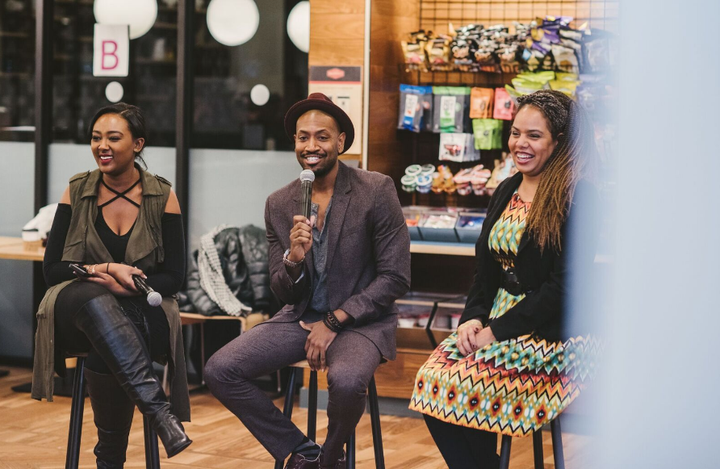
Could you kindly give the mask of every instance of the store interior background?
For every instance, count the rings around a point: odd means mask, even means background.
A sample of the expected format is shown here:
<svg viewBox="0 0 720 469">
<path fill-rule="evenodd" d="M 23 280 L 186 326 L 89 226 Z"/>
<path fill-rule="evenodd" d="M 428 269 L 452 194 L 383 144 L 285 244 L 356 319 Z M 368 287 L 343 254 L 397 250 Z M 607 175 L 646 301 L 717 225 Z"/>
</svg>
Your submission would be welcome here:
<svg viewBox="0 0 720 469">
<path fill-rule="evenodd" d="M 718 414 L 717 334 L 720 324 L 714 292 L 717 288 L 720 253 L 715 239 L 720 227 L 714 201 L 720 167 L 715 134 L 720 125 L 719 63 L 700 45 L 713 43 L 720 10 L 719 2 L 667 0 L 660 5 L 655 1 L 519 1 L 482 0 L 469 2 L 502 16 L 510 4 L 527 21 L 545 14 L 570 14 L 562 9 L 587 11 L 588 18 L 615 12 L 611 24 L 624 38 L 619 60 L 624 97 L 619 110 L 621 160 L 617 170 L 618 208 L 615 225 L 610 228 L 616 250 L 615 274 L 600 305 L 612 336 L 608 351 L 608 368 L 597 404 L 608 449 L 596 467 L 715 467 L 713 452 L 716 426 L 713 416 Z M 418 27 L 420 11 L 416 1 L 373 0 L 370 22 L 372 53 L 366 63 L 365 0 L 312 0 L 310 65 L 369 65 L 370 84 L 368 167 L 396 175 L 407 162 L 386 157 L 388 152 L 402 152 L 396 129 L 397 86 L 401 81 L 399 37 Z M 262 227 L 262 208 L 266 195 L 297 176 L 297 164 L 291 151 L 242 150 L 237 147 L 211 148 L 207 145 L 191 149 L 189 223 L 191 248 L 199 235 L 220 223 L 254 223 Z M 0 236 L 18 236 L 23 225 L 33 216 L 34 148 L 31 133 L 0 134 Z M 31 357 L 32 313 L 31 264 L 18 261 L 0 262 L 0 312 L 0 355 L 22 361 Z M 88 144 L 60 140 L 50 146 L 49 202 L 57 200 L 70 174 L 93 167 Z M 173 146 L 153 146 L 146 151 L 149 169 L 173 180 L 175 153 Z M 6 63 L 0 71 L 0 100 L 19 95 L 7 93 Z M 687 222 L 705 243 L 700 248 L 688 239 Z M 11 37 L 0 35 L 0 49 L 6 53 Z M 11 105 L 31 112 L 32 99 Z M 27 114 L 23 122 L 5 122 L 1 125 L 33 125 Z M 670 38 L 657 42 L 654 34 L 663 29 Z M 364 155 L 348 155 L 351 160 L 361 161 Z"/>
</svg>

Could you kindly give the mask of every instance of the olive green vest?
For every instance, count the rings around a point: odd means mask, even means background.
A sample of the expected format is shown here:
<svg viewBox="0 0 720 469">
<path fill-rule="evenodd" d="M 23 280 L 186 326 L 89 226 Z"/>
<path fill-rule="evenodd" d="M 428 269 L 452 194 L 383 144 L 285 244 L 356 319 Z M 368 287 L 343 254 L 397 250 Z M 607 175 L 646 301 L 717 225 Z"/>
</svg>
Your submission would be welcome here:
<svg viewBox="0 0 720 469">
<path fill-rule="evenodd" d="M 72 208 L 72 217 L 62 257 L 62 261 L 97 264 L 114 261 L 101 240 L 94 226 L 98 214 L 97 195 L 101 174 L 99 170 L 77 174 L 70 179 L 70 196 Z M 142 201 L 138 217 L 129 239 L 124 263 L 138 267 L 147 274 L 152 273 L 156 266 L 164 261 L 164 252 L 161 233 L 161 220 L 171 189 L 170 183 L 161 177 L 152 175 L 140 169 L 142 189 Z"/>
</svg>

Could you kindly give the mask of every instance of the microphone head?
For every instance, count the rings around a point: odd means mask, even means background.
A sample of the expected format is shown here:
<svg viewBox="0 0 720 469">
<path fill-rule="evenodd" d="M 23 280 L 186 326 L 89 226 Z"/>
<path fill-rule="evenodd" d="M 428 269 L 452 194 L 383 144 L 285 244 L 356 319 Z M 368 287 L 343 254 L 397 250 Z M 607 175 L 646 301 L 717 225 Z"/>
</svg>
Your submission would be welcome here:
<svg viewBox="0 0 720 469">
<path fill-rule="evenodd" d="M 300 180 L 302 181 L 313 182 L 315 178 L 315 175 L 313 171 L 306 169 L 300 172 Z"/>
<path fill-rule="evenodd" d="M 154 307 L 159 306 L 162 302 L 162 295 L 157 292 L 153 291 L 147 295 L 147 301 L 149 305 Z"/>
</svg>

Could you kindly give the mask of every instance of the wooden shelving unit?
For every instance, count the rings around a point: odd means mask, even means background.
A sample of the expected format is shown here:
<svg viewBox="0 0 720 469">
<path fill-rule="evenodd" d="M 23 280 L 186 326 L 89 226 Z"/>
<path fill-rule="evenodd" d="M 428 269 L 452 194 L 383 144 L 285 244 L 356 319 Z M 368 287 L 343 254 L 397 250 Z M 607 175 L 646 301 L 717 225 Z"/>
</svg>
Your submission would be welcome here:
<svg viewBox="0 0 720 469">
<path fill-rule="evenodd" d="M 372 0 L 369 30 L 369 62 L 363 60 L 363 43 L 367 38 L 362 34 L 365 17 L 364 0 L 349 0 L 340 5 L 330 0 L 312 0 L 310 65 L 360 65 L 369 69 L 369 106 L 363 111 L 368 114 L 367 169 L 389 175 L 395 180 L 402 204 L 462 206 L 484 208 L 489 201 L 488 197 L 460 198 L 456 196 L 431 194 L 414 200 L 400 189 L 400 180 L 407 166 L 414 163 L 437 163 L 437 135 L 419 135 L 397 130 L 397 111 L 399 107 L 399 87 L 400 83 L 431 85 L 501 86 L 512 78 L 514 74 L 458 72 L 422 72 L 405 69 L 400 41 L 406 39 L 408 33 L 422 28 L 445 34 L 449 23 L 457 27 L 472 23 L 488 26 L 500 23 L 527 22 L 549 15 L 574 16 L 578 25 L 587 22 L 590 27 L 616 32 L 618 26 L 619 0 L 566 0 L 548 3 L 544 0 L 409 0 Z M 466 294 L 474 274 L 474 245 L 457 243 L 440 243 L 412 241 L 412 290 Z M 432 351 L 424 330 L 417 328 L 401 329 L 397 330 L 398 359 L 380 367 L 376 376 L 380 396 L 410 398 L 415 374 Z M 598 256 L 595 262 L 609 262 L 608 256 Z M 442 331 L 435 330 L 436 339 L 442 337 Z M 352 25 L 338 29 L 335 24 Z"/>
<path fill-rule="evenodd" d="M 461 243 L 446 243 L 426 241 L 412 241 L 411 243 L 410 252 L 414 254 L 433 254 L 438 255 L 461 256 L 471 257 L 475 255 L 475 248 L 473 244 Z"/>
</svg>

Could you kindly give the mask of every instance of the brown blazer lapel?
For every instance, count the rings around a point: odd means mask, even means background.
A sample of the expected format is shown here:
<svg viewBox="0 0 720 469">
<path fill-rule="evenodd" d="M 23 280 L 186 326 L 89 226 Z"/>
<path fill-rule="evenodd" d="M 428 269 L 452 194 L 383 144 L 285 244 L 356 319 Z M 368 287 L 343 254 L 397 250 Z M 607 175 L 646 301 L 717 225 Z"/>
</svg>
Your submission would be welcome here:
<svg viewBox="0 0 720 469">
<path fill-rule="evenodd" d="M 346 213 L 351 197 L 351 189 L 350 174 L 351 170 L 341 162 L 339 162 L 339 169 L 334 191 L 329 223 L 328 224 L 328 247 L 326 271 L 329 272 L 332 267 L 332 263 L 339 241 Z"/>
</svg>

